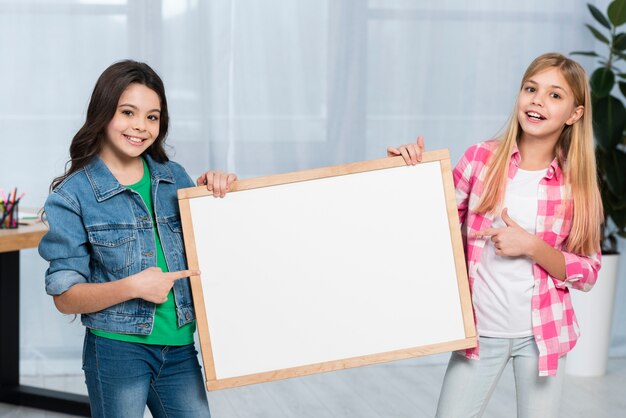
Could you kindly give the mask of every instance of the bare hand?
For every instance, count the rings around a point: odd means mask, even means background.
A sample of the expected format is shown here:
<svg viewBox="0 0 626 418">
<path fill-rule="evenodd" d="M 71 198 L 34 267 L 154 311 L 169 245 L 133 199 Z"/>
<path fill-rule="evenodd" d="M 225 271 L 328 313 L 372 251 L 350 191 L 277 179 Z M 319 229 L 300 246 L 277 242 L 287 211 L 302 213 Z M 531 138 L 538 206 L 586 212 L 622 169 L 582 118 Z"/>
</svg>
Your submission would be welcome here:
<svg viewBox="0 0 626 418">
<path fill-rule="evenodd" d="M 504 208 L 501 214 L 502 219 L 507 227 L 497 228 L 490 228 L 470 233 L 470 237 L 481 238 L 491 238 L 495 248 L 495 254 L 499 256 L 508 256 L 512 257 L 519 256 L 529 256 L 538 238 L 529 233 L 515 222 L 508 214 L 507 208 Z"/>
<path fill-rule="evenodd" d="M 205 185 L 209 191 L 213 192 L 213 196 L 223 198 L 226 194 L 233 182 L 237 180 L 237 176 L 233 173 L 227 173 L 219 171 L 214 171 L 210 170 L 201 175 L 196 181 L 197 186 Z"/>
<path fill-rule="evenodd" d="M 388 157 L 390 157 L 402 155 L 407 165 L 416 165 L 417 163 L 422 161 L 422 157 L 424 150 L 423 136 L 418 136 L 416 143 L 402 145 L 396 148 L 391 146 L 387 148 L 387 153 Z"/>
<path fill-rule="evenodd" d="M 135 275 L 130 277 L 131 282 L 134 288 L 134 296 L 156 304 L 160 304 L 165 302 L 170 291 L 176 281 L 182 278 L 199 275 L 200 271 L 188 270 L 164 273 L 159 267 L 150 267 Z"/>
</svg>

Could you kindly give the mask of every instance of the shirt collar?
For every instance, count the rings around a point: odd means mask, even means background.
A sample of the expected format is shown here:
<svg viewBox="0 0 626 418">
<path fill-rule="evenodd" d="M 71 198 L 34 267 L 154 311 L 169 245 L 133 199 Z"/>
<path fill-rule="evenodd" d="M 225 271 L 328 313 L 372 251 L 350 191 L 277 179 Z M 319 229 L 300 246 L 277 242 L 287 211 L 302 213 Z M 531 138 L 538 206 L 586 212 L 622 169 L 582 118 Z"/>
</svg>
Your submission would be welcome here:
<svg viewBox="0 0 626 418">
<path fill-rule="evenodd" d="M 95 156 L 85 167 L 85 172 L 93 189 L 98 201 L 103 201 L 127 189 L 119 183 L 99 156 Z M 149 155 L 145 153 L 144 157 L 149 168 L 152 182 L 159 181 L 163 181 L 171 183 L 175 182 L 174 176 L 171 170 L 166 164 L 158 163 Z"/>
<path fill-rule="evenodd" d="M 555 157 L 550 164 L 547 170 L 546 174 L 546 178 L 551 179 L 555 176 L 558 181 L 560 179 L 562 174 L 562 170 L 559 163 L 558 158 Z M 513 164 L 518 168 L 521 162 L 521 156 L 517 144 L 514 144 L 510 159 Z"/>
</svg>

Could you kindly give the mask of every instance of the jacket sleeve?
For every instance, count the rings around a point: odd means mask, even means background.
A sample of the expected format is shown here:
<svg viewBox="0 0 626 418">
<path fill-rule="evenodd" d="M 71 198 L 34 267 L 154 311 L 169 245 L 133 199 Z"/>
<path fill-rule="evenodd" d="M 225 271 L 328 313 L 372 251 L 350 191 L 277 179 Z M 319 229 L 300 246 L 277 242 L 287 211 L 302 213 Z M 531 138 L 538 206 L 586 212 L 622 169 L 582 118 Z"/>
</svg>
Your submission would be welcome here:
<svg viewBox="0 0 626 418">
<path fill-rule="evenodd" d="M 597 279 L 598 272 L 601 267 L 601 252 L 588 256 L 584 256 L 564 251 L 562 251 L 565 258 L 566 274 L 566 279 L 562 281 L 554 279 L 554 283 L 557 288 L 563 288 L 568 287 L 587 292 L 594 286 Z"/>
<path fill-rule="evenodd" d="M 64 192 L 54 191 L 48 198 L 44 207 L 49 229 L 40 242 L 38 249 L 41 256 L 50 263 L 45 275 L 45 282 L 46 292 L 50 295 L 60 295 L 76 284 L 87 282 L 90 275 L 90 254 L 87 234 L 83 224 L 78 203 Z"/>
</svg>

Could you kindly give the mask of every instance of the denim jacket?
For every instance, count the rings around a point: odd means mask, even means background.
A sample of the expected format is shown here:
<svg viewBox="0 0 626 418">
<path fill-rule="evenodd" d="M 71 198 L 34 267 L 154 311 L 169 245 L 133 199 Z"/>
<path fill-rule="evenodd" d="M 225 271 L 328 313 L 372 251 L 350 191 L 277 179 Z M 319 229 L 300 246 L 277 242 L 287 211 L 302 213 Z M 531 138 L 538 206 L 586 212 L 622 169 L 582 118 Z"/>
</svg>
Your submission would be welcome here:
<svg viewBox="0 0 626 418">
<path fill-rule="evenodd" d="M 99 157 L 95 157 L 90 163 L 65 179 L 50 195 L 44 205 L 49 228 L 39 244 L 39 254 L 50 263 L 45 276 L 46 293 L 59 296 L 75 284 L 111 282 L 140 272 L 149 267 L 156 266 L 156 251 L 152 218 L 139 194 L 119 183 Z M 150 172 L 155 221 L 169 270 L 174 271 L 186 269 L 181 223 L 176 190 L 195 185 L 181 165 L 173 162 L 159 163 L 145 155 Z M 111 332 L 134 334 L 151 334 L 154 318 L 155 304 L 142 299 L 132 299 L 97 312 L 81 315 L 81 321 L 86 327 Z M 195 319 L 189 279 L 185 278 L 175 282 L 173 290 L 179 327 Z"/>
</svg>

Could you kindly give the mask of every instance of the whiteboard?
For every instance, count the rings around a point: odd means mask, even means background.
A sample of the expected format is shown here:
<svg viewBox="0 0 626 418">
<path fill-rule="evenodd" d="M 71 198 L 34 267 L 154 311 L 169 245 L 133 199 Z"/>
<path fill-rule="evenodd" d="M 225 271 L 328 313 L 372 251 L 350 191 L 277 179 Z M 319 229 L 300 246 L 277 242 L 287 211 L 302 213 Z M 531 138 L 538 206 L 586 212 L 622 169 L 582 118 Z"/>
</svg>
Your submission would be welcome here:
<svg viewBox="0 0 626 418">
<path fill-rule="evenodd" d="M 240 181 L 224 199 L 214 199 L 204 187 L 180 190 L 179 195 L 189 267 L 201 270 L 201 277 L 191 278 L 202 353 L 209 390 L 242 385 L 475 346 L 475 334 L 447 150 L 427 154 L 427 161 L 415 166 L 406 166 L 400 157 Z"/>
</svg>

